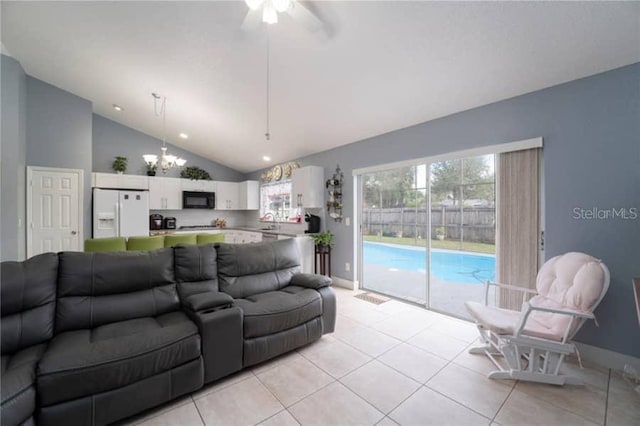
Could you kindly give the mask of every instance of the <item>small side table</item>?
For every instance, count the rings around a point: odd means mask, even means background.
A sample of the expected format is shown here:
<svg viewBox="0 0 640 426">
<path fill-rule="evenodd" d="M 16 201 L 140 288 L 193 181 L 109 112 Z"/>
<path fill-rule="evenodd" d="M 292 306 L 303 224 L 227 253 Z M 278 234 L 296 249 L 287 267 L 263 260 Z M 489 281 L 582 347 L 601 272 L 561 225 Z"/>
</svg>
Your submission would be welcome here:
<svg viewBox="0 0 640 426">
<path fill-rule="evenodd" d="M 330 247 L 315 245 L 315 252 L 314 273 L 324 275 L 331 277 L 331 249 Z"/>
</svg>

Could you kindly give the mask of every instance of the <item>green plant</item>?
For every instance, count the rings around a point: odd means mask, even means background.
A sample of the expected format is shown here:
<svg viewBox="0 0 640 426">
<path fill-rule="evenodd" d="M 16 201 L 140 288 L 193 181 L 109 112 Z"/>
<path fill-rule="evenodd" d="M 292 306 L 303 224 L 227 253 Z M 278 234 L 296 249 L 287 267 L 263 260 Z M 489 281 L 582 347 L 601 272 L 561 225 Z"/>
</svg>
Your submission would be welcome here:
<svg viewBox="0 0 640 426">
<path fill-rule="evenodd" d="M 313 234 L 309 234 L 313 240 L 315 245 L 318 246 L 327 246 L 332 248 L 334 245 L 333 239 L 333 235 L 331 232 L 327 231 L 328 232 L 324 232 Z"/>
<path fill-rule="evenodd" d="M 191 166 L 183 169 L 180 174 L 182 178 L 194 180 L 212 180 L 210 174 L 206 171 L 196 166 Z"/>
<path fill-rule="evenodd" d="M 447 234 L 444 233 L 446 232 L 445 227 L 441 226 L 435 229 L 435 233 L 436 237 L 441 238 L 439 237 L 443 237 Z"/>
<path fill-rule="evenodd" d="M 116 156 L 114 162 L 113 160 L 112 166 L 113 170 L 117 172 L 125 172 L 127 167 L 127 157 L 120 156 Z"/>
</svg>

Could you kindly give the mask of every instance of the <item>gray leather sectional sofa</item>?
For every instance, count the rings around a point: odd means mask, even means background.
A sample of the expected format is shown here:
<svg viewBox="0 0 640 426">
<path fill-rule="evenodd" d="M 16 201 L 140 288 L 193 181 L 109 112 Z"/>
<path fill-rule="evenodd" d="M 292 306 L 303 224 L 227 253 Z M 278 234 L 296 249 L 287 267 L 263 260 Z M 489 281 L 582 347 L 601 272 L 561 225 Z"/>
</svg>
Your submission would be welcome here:
<svg viewBox="0 0 640 426">
<path fill-rule="evenodd" d="M 22 262 L 3 262 L 1 273 L 2 404 L 0 421 L 3 426 L 27 424 L 58 425 L 99 425 L 111 423 L 193 391 L 208 383 L 311 342 L 334 330 L 336 313 L 335 297 L 328 277 L 300 273 L 300 255 L 293 239 L 246 245 L 218 244 L 169 248 L 146 252 L 96 253 L 63 252 L 42 254 Z"/>
</svg>

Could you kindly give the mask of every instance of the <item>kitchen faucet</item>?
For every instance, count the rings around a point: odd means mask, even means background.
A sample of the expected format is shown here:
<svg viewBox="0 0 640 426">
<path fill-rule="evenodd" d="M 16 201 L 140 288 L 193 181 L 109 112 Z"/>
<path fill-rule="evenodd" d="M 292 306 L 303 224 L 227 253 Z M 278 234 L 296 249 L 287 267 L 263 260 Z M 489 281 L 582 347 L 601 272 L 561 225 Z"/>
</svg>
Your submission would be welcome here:
<svg viewBox="0 0 640 426">
<path fill-rule="evenodd" d="M 274 229 L 275 230 L 279 229 L 279 224 L 277 224 L 276 219 L 278 217 L 271 212 L 267 212 L 262 218 L 262 220 L 264 220 L 269 216 L 271 217 L 272 221 L 272 225 L 269 226 L 270 229 Z"/>
</svg>

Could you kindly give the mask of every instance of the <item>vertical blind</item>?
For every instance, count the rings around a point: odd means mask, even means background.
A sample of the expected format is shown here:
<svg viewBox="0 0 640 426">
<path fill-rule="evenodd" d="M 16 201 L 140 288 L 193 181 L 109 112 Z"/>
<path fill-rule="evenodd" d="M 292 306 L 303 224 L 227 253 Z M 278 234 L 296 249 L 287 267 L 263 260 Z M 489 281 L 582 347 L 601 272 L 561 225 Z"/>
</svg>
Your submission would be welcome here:
<svg viewBox="0 0 640 426">
<path fill-rule="evenodd" d="M 540 205 L 539 201 L 540 183 L 540 148 L 500 153 L 498 163 L 498 192 L 497 265 L 497 276 L 498 282 L 534 289 L 539 261 L 540 233 Z M 523 300 L 521 292 L 501 289 L 497 295 L 498 307 L 520 311 Z"/>
</svg>

